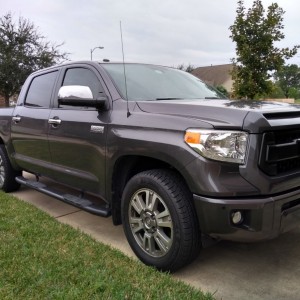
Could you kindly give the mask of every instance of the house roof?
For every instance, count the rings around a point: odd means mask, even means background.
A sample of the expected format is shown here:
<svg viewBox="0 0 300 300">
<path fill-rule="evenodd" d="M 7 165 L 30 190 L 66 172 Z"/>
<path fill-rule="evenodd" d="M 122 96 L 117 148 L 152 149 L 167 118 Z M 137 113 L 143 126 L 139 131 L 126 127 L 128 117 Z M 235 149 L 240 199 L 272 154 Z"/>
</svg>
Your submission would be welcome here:
<svg viewBox="0 0 300 300">
<path fill-rule="evenodd" d="M 230 73 L 233 69 L 233 65 L 231 64 L 224 64 L 222 65 L 218 65 L 212 66 L 214 65 L 203 67 L 199 67 L 193 70 L 191 73 L 199 78 L 208 84 L 215 86 L 224 85 L 227 81 L 231 80 L 232 77 Z"/>
</svg>

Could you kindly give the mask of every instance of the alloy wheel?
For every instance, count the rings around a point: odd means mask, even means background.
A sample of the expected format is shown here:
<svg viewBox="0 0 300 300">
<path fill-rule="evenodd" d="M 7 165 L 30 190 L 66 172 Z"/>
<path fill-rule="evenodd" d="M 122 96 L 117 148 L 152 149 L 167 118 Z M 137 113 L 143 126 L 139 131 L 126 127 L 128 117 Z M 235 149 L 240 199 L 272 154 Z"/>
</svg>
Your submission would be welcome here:
<svg viewBox="0 0 300 300">
<path fill-rule="evenodd" d="M 129 204 L 129 220 L 131 231 L 136 241 L 142 250 L 152 257 L 162 257 L 167 254 L 171 247 L 173 242 L 173 224 L 171 215 L 169 210 L 162 198 L 156 193 L 150 189 L 143 188 L 137 191 L 132 197 Z"/>
</svg>

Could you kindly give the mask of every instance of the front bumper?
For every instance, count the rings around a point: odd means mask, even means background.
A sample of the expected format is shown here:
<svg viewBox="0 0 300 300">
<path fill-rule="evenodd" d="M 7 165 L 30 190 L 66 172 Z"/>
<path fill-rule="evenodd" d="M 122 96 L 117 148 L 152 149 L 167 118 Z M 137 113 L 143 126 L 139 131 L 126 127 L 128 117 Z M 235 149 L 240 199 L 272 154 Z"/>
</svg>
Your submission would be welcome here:
<svg viewBox="0 0 300 300">
<path fill-rule="evenodd" d="M 201 232 L 214 238 L 245 242 L 257 241 L 275 238 L 281 233 L 288 231 L 300 225 L 300 189 L 278 195 L 266 197 L 237 198 L 223 199 L 209 198 L 196 195 L 193 196 L 196 209 L 198 216 Z M 237 225 L 233 224 L 231 219 L 232 213 L 240 210 L 243 216 L 243 222 Z"/>
</svg>

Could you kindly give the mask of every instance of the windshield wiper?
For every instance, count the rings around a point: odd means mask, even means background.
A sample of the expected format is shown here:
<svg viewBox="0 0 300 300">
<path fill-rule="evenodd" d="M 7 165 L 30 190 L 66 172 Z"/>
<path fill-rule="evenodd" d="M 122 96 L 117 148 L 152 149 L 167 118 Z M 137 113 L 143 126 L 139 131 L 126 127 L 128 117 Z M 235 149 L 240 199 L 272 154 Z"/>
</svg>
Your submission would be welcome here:
<svg viewBox="0 0 300 300">
<path fill-rule="evenodd" d="M 173 97 L 169 97 L 167 98 L 158 98 L 154 99 L 159 101 L 162 100 L 180 100 L 185 98 L 177 98 Z"/>
<path fill-rule="evenodd" d="M 205 99 L 220 99 L 222 98 L 216 97 L 205 97 Z"/>
</svg>

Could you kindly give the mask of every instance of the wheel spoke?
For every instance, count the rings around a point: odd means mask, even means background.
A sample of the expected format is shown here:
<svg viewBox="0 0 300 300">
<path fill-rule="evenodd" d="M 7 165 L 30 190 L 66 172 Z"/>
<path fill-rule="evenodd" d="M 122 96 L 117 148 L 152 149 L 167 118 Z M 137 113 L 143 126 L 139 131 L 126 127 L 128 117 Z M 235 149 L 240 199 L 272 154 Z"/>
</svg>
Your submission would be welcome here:
<svg viewBox="0 0 300 300">
<path fill-rule="evenodd" d="M 173 224 L 171 220 L 171 219 L 168 218 L 167 220 L 158 219 L 156 220 L 157 222 L 158 227 L 164 227 L 173 228 Z"/>
<path fill-rule="evenodd" d="M 167 209 L 164 210 L 164 211 L 155 216 L 156 218 L 157 226 L 160 227 L 164 227 L 173 228 L 173 225 L 169 210 Z"/>
<path fill-rule="evenodd" d="M 140 194 L 137 194 L 132 200 L 131 204 L 132 206 L 139 215 L 140 215 L 143 210 L 145 210 L 145 203 Z"/>
<path fill-rule="evenodd" d="M 149 211 L 153 212 L 157 206 L 158 201 L 158 197 L 154 192 L 147 190 L 146 193 L 146 207 Z"/>
<path fill-rule="evenodd" d="M 0 187 L 2 187 L 4 183 L 5 179 L 5 170 L 3 165 L 3 161 L 0 157 Z"/>
<path fill-rule="evenodd" d="M 158 246 L 163 253 L 165 253 L 169 250 L 172 243 L 172 241 L 163 231 L 159 230 L 158 229 L 154 235 L 154 238 Z"/>
<path fill-rule="evenodd" d="M 155 252 L 155 242 L 152 234 L 145 233 L 144 237 L 143 238 L 143 246 L 144 250 L 148 252 L 153 255 Z"/>
<path fill-rule="evenodd" d="M 147 190 L 143 193 L 145 193 L 145 199 L 147 209 L 149 206 L 149 202 L 151 203 L 152 198 L 153 194 L 154 193 L 152 193 L 148 190 Z"/>
<path fill-rule="evenodd" d="M 170 210 L 166 209 L 165 210 L 156 215 L 156 219 L 162 219 L 166 217 L 169 217 L 170 215 L 169 211 Z"/>
<path fill-rule="evenodd" d="M 130 222 L 133 233 L 136 233 L 142 230 L 144 230 L 144 226 L 141 218 L 134 217 L 130 217 Z"/>
</svg>

